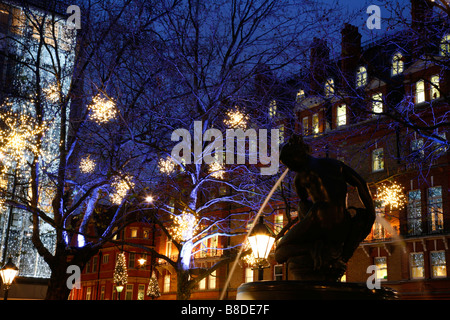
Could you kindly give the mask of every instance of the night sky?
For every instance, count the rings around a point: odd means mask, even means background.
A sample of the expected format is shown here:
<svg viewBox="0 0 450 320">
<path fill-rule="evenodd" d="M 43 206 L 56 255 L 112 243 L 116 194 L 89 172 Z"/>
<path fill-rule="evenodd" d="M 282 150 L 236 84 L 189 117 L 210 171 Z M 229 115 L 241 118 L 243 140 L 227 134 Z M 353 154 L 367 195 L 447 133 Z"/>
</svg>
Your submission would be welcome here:
<svg viewBox="0 0 450 320">
<path fill-rule="evenodd" d="M 347 9 L 352 17 L 351 21 L 346 21 L 359 27 L 360 31 L 363 36 L 363 40 L 373 37 L 381 36 L 394 31 L 391 24 L 389 22 L 389 18 L 393 15 L 390 9 L 388 9 L 386 4 L 389 3 L 389 6 L 396 6 L 403 9 L 403 16 L 410 18 L 410 0 L 397 0 L 391 1 L 365 0 L 364 1 L 358 0 L 336 0 L 338 4 Z M 369 31 L 366 26 L 366 22 L 370 15 L 367 12 L 367 8 L 371 5 L 378 5 L 381 10 L 381 15 L 382 21 L 380 30 L 374 29 Z"/>
</svg>

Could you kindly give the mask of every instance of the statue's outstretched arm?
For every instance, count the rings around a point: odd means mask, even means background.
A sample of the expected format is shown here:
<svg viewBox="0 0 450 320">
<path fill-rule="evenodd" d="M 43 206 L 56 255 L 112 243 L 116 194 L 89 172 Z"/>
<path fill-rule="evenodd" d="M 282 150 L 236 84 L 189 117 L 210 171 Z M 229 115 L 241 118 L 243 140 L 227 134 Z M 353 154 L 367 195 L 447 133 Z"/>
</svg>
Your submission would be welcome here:
<svg viewBox="0 0 450 320">
<path fill-rule="evenodd" d="M 345 180 L 348 184 L 357 188 L 358 194 L 361 201 L 366 209 L 369 213 L 371 215 L 375 216 L 375 210 L 373 201 L 372 196 L 365 180 L 355 171 L 349 167 L 344 164 L 343 167 L 343 172 Z"/>
</svg>

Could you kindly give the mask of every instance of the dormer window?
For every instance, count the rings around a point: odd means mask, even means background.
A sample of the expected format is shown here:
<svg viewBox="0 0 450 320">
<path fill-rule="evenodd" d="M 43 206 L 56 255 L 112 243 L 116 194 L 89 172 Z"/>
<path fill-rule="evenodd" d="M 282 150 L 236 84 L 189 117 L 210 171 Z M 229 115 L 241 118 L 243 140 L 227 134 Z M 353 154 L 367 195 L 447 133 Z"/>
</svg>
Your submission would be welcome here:
<svg viewBox="0 0 450 320">
<path fill-rule="evenodd" d="M 391 75 L 394 76 L 401 74 L 404 70 L 404 66 L 403 57 L 401 53 L 395 53 L 392 59 L 392 64 Z"/>
<path fill-rule="evenodd" d="M 324 86 L 325 96 L 328 97 L 332 97 L 330 96 L 334 95 L 334 80 L 331 78 L 330 78 L 326 80 L 325 87 Z"/>
<path fill-rule="evenodd" d="M 344 126 L 347 124 L 347 108 L 345 104 L 341 104 L 343 105 L 339 105 L 336 109 L 336 125 L 337 127 Z"/>
<path fill-rule="evenodd" d="M 305 93 L 303 89 L 301 89 L 297 92 L 296 101 L 299 102 L 305 97 Z"/>
<path fill-rule="evenodd" d="M 367 83 L 367 71 L 366 67 L 362 66 L 361 65 L 358 69 L 356 76 L 356 84 L 357 88 L 359 88 L 365 86 Z"/>
<path fill-rule="evenodd" d="M 441 40 L 440 47 L 440 55 L 443 56 L 450 56 L 450 34 L 446 34 Z"/>
<path fill-rule="evenodd" d="M 383 97 L 382 93 L 376 93 L 372 95 L 372 108 L 371 108 L 374 115 L 379 114 L 383 112 Z"/>
<path fill-rule="evenodd" d="M 269 118 L 271 118 L 271 119 L 276 117 L 277 113 L 277 105 L 276 100 L 272 100 L 269 105 Z"/>
<path fill-rule="evenodd" d="M 440 76 L 438 75 L 433 75 L 430 80 L 431 84 L 430 90 L 430 94 L 431 100 L 438 99 L 440 96 Z"/>
<path fill-rule="evenodd" d="M 415 87 L 415 103 L 417 104 L 421 103 L 425 101 L 425 84 L 424 80 L 420 80 L 416 82 Z"/>
</svg>

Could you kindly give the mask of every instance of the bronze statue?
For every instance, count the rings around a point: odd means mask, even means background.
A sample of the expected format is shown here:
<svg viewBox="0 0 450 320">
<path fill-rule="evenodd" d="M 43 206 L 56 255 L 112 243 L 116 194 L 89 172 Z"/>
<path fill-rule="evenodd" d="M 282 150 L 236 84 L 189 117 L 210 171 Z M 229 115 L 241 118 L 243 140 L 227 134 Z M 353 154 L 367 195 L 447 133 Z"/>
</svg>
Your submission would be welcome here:
<svg viewBox="0 0 450 320">
<path fill-rule="evenodd" d="M 299 222 L 292 227 L 282 238 L 276 248 L 275 257 L 278 263 L 287 262 L 289 278 L 293 280 L 306 280 L 339 281 L 346 269 L 346 264 L 360 243 L 370 232 L 375 219 L 375 211 L 372 197 L 366 183 L 358 173 L 340 161 L 328 158 L 317 158 L 310 155 L 309 145 L 305 144 L 301 136 L 294 136 L 281 148 L 280 161 L 291 170 L 296 172 L 294 183 L 296 191 L 300 199 L 299 206 Z M 347 184 L 356 187 L 361 201 L 365 208 L 347 207 Z"/>
</svg>

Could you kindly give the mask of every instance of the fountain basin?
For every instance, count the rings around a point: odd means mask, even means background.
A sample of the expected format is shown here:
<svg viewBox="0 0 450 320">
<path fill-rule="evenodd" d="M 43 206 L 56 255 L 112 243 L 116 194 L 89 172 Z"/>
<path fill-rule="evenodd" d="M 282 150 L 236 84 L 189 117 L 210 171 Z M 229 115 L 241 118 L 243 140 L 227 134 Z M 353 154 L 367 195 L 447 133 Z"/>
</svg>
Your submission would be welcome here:
<svg viewBox="0 0 450 320">
<path fill-rule="evenodd" d="M 365 284 L 358 283 L 311 281 L 301 281 L 290 280 L 286 281 L 264 281 L 244 283 L 238 287 L 236 300 L 395 300 L 399 299 L 397 292 L 390 288 L 382 287 L 379 289 L 368 289 Z"/>
</svg>

